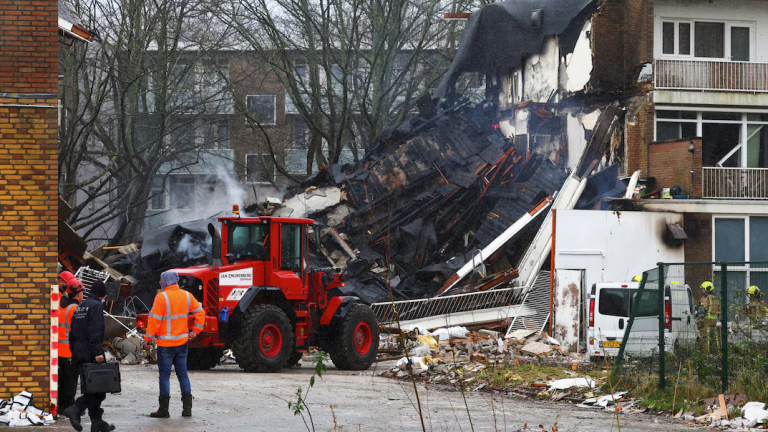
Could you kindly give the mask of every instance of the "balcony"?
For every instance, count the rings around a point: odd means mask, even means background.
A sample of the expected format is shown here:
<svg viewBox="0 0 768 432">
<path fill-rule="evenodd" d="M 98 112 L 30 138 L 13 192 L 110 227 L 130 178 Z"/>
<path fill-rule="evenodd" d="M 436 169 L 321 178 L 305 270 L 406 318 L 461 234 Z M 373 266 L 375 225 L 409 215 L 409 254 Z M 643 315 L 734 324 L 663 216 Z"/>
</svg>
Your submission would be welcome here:
<svg viewBox="0 0 768 432">
<path fill-rule="evenodd" d="M 760 93 L 768 93 L 768 63 L 716 61 L 686 60 L 667 60 L 657 59 L 654 63 L 654 85 L 656 89 L 720 91 Z"/>
<path fill-rule="evenodd" d="M 768 200 L 768 168 L 735 168 L 713 167 L 704 167 L 702 181 L 702 197 L 706 199 L 749 199 Z"/>
</svg>

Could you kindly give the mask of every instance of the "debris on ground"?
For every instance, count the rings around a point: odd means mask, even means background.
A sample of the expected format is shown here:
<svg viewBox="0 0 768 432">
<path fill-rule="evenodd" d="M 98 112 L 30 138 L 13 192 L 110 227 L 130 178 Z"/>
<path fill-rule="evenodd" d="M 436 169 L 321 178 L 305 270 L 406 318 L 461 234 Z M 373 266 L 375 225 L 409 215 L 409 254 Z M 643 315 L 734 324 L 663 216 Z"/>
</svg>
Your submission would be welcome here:
<svg viewBox="0 0 768 432">
<path fill-rule="evenodd" d="M 157 359 L 157 354 L 154 345 L 150 344 L 149 349 L 144 350 L 144 339 L 135 331 L 130 331 L 123 337 L 115 337 L 103 344 L 105 353 L 107 357 L 107 361 L 118 361 L 124 364 L 139 364 L 156 363 Z"/>
<path fill-rule="evenodd" d="M 13 427 L 22 426 L 20 427 L 31 426 L 45 426 L 54 424 L 54 419 L 52 414 L 48 414 L 32 405 L 33 394 L 26 391 L 23 391 L 9 400 L 0 400 L 0 424 L 4 424 Z"/>
</svg>

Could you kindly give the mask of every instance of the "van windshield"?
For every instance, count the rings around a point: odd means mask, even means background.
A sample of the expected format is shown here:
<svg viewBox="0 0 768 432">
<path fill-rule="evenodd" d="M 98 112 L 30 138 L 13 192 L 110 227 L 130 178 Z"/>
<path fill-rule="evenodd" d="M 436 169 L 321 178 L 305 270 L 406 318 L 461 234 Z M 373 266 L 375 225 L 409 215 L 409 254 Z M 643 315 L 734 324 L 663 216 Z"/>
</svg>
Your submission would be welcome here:
<svg viewBox="0 0 768 432">
<path fill-rule="evenodd" d="M 638 300 L 637 289 L 619 288 L 606 288 L 600 290 L 600 296 L 598 310 L 601 315 L 624 317 L 629 317 L 631 308 L 637 305 L 636 316 L 640 317 L 659 316 L 659 302 L 658 291 L 652 290 L 644 290 L 641 297 Z"/>
</svg>

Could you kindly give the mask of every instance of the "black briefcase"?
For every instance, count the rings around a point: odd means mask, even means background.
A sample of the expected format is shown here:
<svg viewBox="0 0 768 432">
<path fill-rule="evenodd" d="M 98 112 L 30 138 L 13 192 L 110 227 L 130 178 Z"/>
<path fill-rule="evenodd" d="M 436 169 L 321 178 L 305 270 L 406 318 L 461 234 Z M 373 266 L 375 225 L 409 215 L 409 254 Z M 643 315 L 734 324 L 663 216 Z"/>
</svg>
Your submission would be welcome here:
<svg viewBox="0 0 768 432">
<path fill-rule="evenodd" d="M 109 362 L 107 363 L 87 363 L 82 365 L 80 373 L 81 385 L 81 394 L 106 393 L 121 393 L 121 377 L 118 362 Z"/>
</svg>

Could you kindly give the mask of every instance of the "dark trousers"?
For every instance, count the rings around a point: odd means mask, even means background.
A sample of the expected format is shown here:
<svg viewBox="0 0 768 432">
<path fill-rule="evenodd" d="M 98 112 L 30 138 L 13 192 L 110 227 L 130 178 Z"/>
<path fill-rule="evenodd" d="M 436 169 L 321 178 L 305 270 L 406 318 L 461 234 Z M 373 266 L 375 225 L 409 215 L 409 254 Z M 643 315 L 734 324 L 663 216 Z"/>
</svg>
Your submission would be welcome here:
<svg viewBox="0 0 768 432">
<path fill-rule="evenodd" d="M 82 413 L 87 407 L 88 413 L 91 420 L 101 420 L 104 412 L 100 405 L 106 399 L 106 393 L 91 393 L 89 394 L 84 394 L 77 398 L 74 404 Z M 84 363 L 78 363 L 78 373 L 80 368 L 80 366 Z"/>
<path fill-rule="evenodd" d="M 72 358 L 59 357 L 59 375 L 58 404 L 60 408 L 60 411 L 69 407 L 74 404 L 77 391 L 77 385 L 79 373 L 78 367 Z"/>
</svg>

